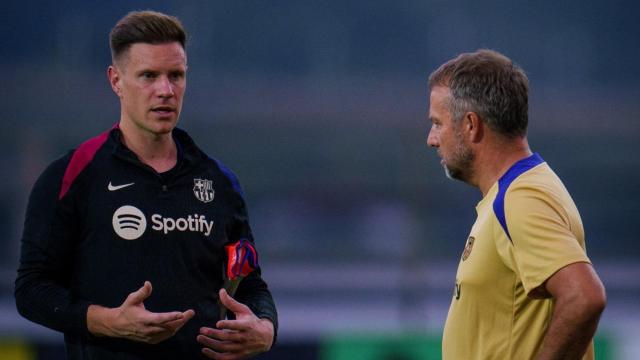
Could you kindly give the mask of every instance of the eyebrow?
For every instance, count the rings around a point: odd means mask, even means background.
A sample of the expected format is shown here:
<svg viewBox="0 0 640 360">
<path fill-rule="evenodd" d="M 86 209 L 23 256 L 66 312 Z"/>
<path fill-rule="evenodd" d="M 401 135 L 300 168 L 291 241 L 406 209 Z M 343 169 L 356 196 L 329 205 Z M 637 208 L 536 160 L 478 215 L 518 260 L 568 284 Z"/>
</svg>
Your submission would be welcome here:
<svg viewBox="0 0 640 360">
<path fill-rule="evenodd" d="M 149 73 L 157 74 L 160 72 L 156 70 L 152 70 L 151 68 L 144 68 L 139 70 L 138 70 L 134 73 L 138 74 Z"/>
</svg>

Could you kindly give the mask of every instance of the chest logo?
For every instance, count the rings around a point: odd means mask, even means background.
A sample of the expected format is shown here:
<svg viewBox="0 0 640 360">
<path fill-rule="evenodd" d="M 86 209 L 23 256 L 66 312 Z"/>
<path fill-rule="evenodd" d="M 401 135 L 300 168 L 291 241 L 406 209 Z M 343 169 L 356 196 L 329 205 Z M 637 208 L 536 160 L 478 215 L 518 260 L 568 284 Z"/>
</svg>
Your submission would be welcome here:
<svg viewBox="0 0 640 360">
<path fill-rule="evenodd" d="M 135 240 L 142 236 L 146 229 L 147 225 L 145 215 L 138 208 L 129 205 L 125 205 L 116 210 L 112 218 L 113 228 L 117 235 L 126 240 Z"/>
<path fill-rule="evenodd" d="M 463 261 L 467 260 L 470 255 L 474 245 L 475 239 L 473 236 L 469 236 L 465 247 L 462 256 L 462 261 Z"/>
<path fill-rule="evenodd" d="M 134 185 L 134 183 L 130 183 L 119 185 L 112 185 L 112 184 L 110 181 L 108 185 L 108 190 L 111 191 L 117 191 L 117 190 L 125 188 L 129 186 Z"/>
<path fill-rule="evenodd" d="M 214 229 L 214 221 L 207 219 L 205 215 L 191 214 L 185 217 L 181 217 L 175 218 L 161 215 L 156 213 L 150 216 L 150 223 L 148 224 L 145 214 L 139 208 L 129 205 L 125 205 L 118 208 L 114 213 L 112 219 L 113 228 L 116 234 L 121 238 L 127 240 L 135 240 L 141 237 L 150 224 L 151 229 L 166 235 L 174 231 L 181 232 L 194 232 L 203 234 L 205 236 L 210 236 Z"/>
<path fill-rule="evenodd" d="M 213 184 L 212 180 L 202 179 L 194 179 L 194 184 L 193 191 L 196 198 L 201 201 L 205 203 L 211 202 L 214 198 L 215 192 L 213 188 Z"/>
</svg>

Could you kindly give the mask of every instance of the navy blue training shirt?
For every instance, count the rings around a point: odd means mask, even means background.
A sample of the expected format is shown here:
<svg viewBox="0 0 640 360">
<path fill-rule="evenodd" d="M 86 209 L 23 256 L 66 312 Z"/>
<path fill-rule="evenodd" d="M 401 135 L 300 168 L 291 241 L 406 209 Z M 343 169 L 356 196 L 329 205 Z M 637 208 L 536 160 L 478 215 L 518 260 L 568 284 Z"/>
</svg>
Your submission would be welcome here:
<svg viewBox="0 0 640 360">
<path fill-rule="evenodd" d="M 224 244 L 243 237 L 253 241 L 242 191 L 234 174 L 220 163 L 204 154 L 184 131 L 175 128 L 173 135 L 178 147 L 179 158 L 176 166 L 168 172 L 160 174 L 138 160 L 137 156 L 122 144 L 120 128 L 116 127 L 86 142 L 49 166 L 34 185 L 27 210 L 15 293 L 18 311 L 28 319 L 64 333 L 68 356 L 72 359 L 92 359 L 203 358 L 196 337 L 201 326 L 215 327 L 219 315 L 217 292 L 223 285 Z M 148 311 L 157 312 L 195 310 L 195 316 L 171 338 L 153 346 L 124 339 L 95 337 L 88 332 L 86 322 L 87 308 L 91 303 L 113 308 L 120 306 L 128 295 L 142 286 L 146 279 L 153 284 L 153 293 L 144 303 Z M 249 306 L 257 316 L 270 319 L 277 331 L 277 313 L 271 294 L 258 269 L 242 281 L 235 298 Z"/>
</svg>

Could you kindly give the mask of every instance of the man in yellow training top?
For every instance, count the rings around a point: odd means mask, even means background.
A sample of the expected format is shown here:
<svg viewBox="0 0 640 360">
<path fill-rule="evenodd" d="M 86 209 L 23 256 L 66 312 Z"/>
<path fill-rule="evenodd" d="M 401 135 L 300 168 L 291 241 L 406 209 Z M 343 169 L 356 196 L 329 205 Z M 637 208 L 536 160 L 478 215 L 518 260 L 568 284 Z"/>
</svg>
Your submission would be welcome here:
<svg viewBox="0 0 640 360">
<path fill-rule="evenodd" d="M 594 359 L 592 339 L 606 302 L 605 291 L 586 254 L 583 228 L 577 208 L 560 180 L 539 154 L 530 152 L 526 136 L 528 117 L 528 80 L 523 70 L 502 54 L 489 50 L 462 54 L 442 65 L 429 78 L 430 99 L 429 118 L 432 123 L 427 142 L 437 149 L 447 176 L 479 188 L 483 197 L 476 207 L 477 219 L 469 234 L 458 267 L 454 292 L 444 331 L 442 348 L 444 360 L 476 359 Z"/>
</svg>

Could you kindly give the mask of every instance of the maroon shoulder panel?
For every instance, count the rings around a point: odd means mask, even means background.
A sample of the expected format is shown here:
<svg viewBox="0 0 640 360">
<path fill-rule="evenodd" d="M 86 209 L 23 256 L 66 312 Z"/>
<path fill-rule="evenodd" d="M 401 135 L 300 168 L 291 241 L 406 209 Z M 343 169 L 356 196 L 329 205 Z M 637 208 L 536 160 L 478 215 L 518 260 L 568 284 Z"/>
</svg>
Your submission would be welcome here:
<svg viewBox="0 0 640 360">
<path fill-rule="evenodd" d="M 118 127 L 117 123 L 113 128 L 106 131 L 101 134 L 82 143 L 74 152 L 65 172 L 62 182 L 61 188 L 59 193 L 58 200 L 63 198 L 77 177 L 81 172 L 92 160 L 99 149 L 106 141 L 111 130 Z"/>
</svg>

